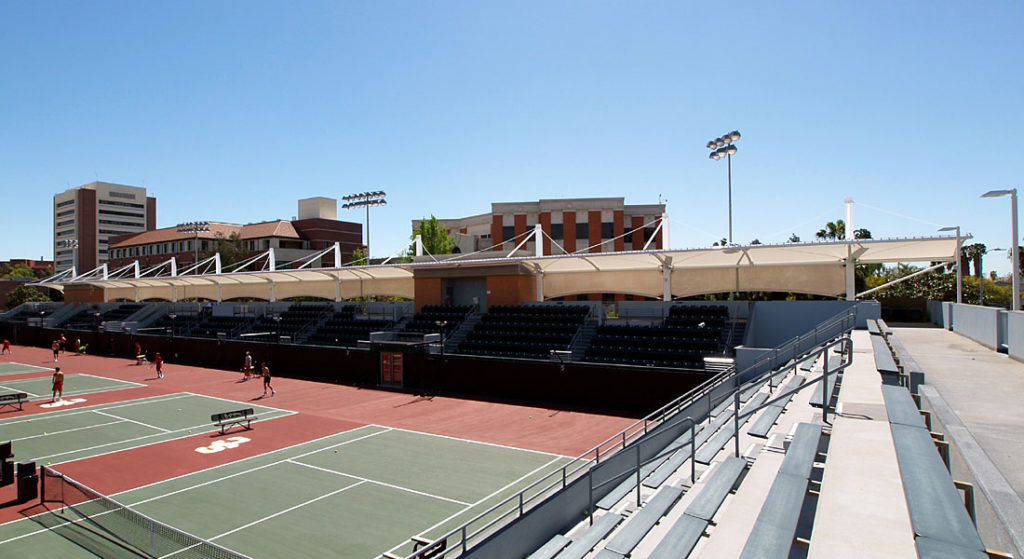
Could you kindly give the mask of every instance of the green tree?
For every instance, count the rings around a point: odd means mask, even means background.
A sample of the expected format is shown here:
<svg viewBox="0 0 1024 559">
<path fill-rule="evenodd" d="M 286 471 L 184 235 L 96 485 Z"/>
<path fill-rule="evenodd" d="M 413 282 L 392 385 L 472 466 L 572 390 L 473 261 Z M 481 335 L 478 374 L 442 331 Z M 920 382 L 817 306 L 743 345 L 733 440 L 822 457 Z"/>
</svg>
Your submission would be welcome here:
<svg viewBox="0 0 1024 559">
<path fill-rule="evenodd" d="M 816 238 L 820 240 L 841 240 L 845 239 L 845 221 L 840 219 L 834 222 L 828 222 L 823 229 L 819 230 L 816 234 Z M 854 239 L 871 239 L 872 235 L 870 231 L 862 228 L 854 230 Z"/>
<path fill-rule="evenodd" d="M 355 265 L 364 265 L 368 264 L 368 254 L 366 249 L 361 247 L 353 250 L 352 257 L 352 261 L 348 264 Z"/>
<path fill-rule="evenodd" d="M 797 243 L 802 242 L 800 238 L 797 234 L 793 233 L 789 238 L 787 242 L 792 243 Z"/>
<path fill-rule="evenodd" d="M 456 245 L 456 241 L 454 237 L 450 235 L 444 227 L 440 225 L 436 217 L 432 215 L 429 220 L 425 218 L 421 220 L 418 227 L 414 230 L 411 238 L 415 238 L 416 235 L 420 235 L 424 250 L 430 254 L 436 255 L 443 254 L 451 254 Z M 410 255 L 415 254 L 411 250 Z"/>
<path fill-rule="evenodd" d="M 35 275 L 31 268 L 24 264 L 18 264 L 12 267 L 8 264 L 4 264 L 0 269 L 0 279 L 23 278 L 34 278 Z"/>
<path fill-rule="evenodd" d="M 25 302 L 30 302 L 34 301 L 43 302 L 48 302 L 52 300 L 38 289 L 25 285 L 20 285 L 8 294 L 6 304 L 8 309 L 12 309 Z"/>
<path fill-rule="evenodd" d="M 964 258 L 972 263 L 974 271 L 974 277 L 981 279 L 983 276 L 983 264 L 982 266 L 983 257 L 987 252 L 987 247 L 982 243 L 975 243 L 973 244 L 962 247 Z"/>
<path fill-rule="evenodd" d="M 219 253 L 222 267 L 224 267 L 241 262 L 248 258 L 250 254 L 243 241 L 237 232 L 233 232 L 227 236 L 220 232 L 217 232 L 213 242 L 213 250 L 199 254 L 201 259 L 205 259 L 210 257 L 215 253 Z"/>
<path fill-rule="evenodd" d="M 755 238 L 750 243 L 750 245 L 759 245 L 763 243 L 759 240 L 759 239 Z"/>
</svg>

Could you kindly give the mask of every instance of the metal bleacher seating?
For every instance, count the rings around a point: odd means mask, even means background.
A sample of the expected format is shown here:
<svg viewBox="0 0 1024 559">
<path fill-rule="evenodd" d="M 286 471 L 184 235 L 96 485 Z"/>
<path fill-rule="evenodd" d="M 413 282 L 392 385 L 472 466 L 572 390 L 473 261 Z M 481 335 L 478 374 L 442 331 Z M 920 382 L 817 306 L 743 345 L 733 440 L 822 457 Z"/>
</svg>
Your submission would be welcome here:
<svg viewBox="0 0 1024 559">
<path fill-rule="evenodd" d="M 488 311 L 467 335 L 466 340 L 459 345 L 458 352 L 503 357 L 549 359 L 552 350 L 567 351 L 590 312 L 590 307 L 579 305 L 526 305 L 522 306 L 492 306 Z"/>
<path fill-rule="evenodd" d="M 450 306 L 434 305 L 424 305 L 421 310 L 417 313 L 404 325 L 403 330 L 409 332 L 436 333 L 443 330 L 445 335 L 457 329 L 473 310 L 473 305 Z"/>
<path fill-rule="evenodd" d="M 392 320 L 364 318 L 356 315 L 359 306 L 349 305 L 335 311 L 313 333 L 306 338 L 306 343 L 321 345 L 356 346 L 359 340 L 368 340 L 370 332 L 389 329 L 395 324 Z"/>
</svg>

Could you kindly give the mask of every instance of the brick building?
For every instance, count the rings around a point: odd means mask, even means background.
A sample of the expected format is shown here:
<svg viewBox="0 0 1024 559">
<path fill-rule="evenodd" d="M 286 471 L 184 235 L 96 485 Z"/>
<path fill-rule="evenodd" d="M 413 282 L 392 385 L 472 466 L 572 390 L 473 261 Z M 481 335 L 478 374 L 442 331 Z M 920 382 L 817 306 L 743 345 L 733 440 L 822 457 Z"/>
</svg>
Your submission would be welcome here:
<svg viewBox="0 0 1024 559">
<path fill-rule="evenodd" d="M 202 258 L 203 254 L 214 250 L 217 239 L 237 234 L 250 255 L 256 255 L 274 247 L 276 266 L 283 268 L 290 262 L 309 256 L 332 246 L 336 242 L 340 243 L 342 263 L 350 262 L 354 250 L 362 247 L 362 224 L 336 220 L 337 200 L 320 197 L 300 200 L 298 220 L 276 220 L 242 225 L 210 221 L 205 228 L 209 231 L 179 232 L 177 226 L 115 237 L 110 240 L 111 266 L 116 268 L 138 261 L 142 267 L 156 266 L 174 257 L 179 267 L 194 263 L 196 252 Z M 329 253 L 311 265 L 314 267 L 334 266 L 333 255 Z"/>
<path fill-rule="evenodd" d="M 544 232 L 543 255 L 571 253 L 579 251 L 602 252 L 641 250 L 650 238 L 655 237 L 648 249 L 660 249 L 664 247 L 665 229 L 656 229 L 665 212 L 665 204 L 628 205 L 620 198 L 605 198 L 548 199 L 530 202 L 493 203 L 490 213 L 461 218 L 437 220 L 457 239 L 459 251 L 464 253 L 490 249 L 496 251 L 510 251 L 539 223 Z M 534 254 L 534 244 L 532 240 L 524 247 L 528 254 Z M 414 220 L 412 224 L 414 231 L 421 221 Z"/>
<path fill-rule="evenodd" d="M 148 196 L 145 188 L 97 181 L 65 191 L 54 196 L 54 251 L 55 271 L 59 272 L 76 266 L 78 273 L 87 272 L 109 261 L 109 242 L 111 237 L 156 229 L 156 198 Z"/>
</svg>

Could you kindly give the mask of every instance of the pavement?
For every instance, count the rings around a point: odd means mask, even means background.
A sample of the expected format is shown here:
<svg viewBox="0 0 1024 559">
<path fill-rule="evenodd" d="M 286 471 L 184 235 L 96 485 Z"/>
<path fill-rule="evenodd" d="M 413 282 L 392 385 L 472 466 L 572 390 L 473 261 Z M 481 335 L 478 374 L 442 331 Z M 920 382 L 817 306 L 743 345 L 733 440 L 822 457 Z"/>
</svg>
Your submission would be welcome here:
<svg viewBox="0 0 1024 559">
<path fill-rule="evenodd" d="M 925 385 L 920 389 L 925 401 L 921 406 L 932 411 L 939 424 L 934 430 L 943 431 L 954 447 L 953 477 L 973 482 L 977 491 L 979 531 L 988 547 L 1014 553 L 1018 557 L 1024 556 L 1024 439 L 1024 363 L 997 352 L 954 332 L 928 325 L 893 327 L 894 332 L 925 372 Z M 1001 526 L 989 524 L 997 517 Z"/>
</svg>

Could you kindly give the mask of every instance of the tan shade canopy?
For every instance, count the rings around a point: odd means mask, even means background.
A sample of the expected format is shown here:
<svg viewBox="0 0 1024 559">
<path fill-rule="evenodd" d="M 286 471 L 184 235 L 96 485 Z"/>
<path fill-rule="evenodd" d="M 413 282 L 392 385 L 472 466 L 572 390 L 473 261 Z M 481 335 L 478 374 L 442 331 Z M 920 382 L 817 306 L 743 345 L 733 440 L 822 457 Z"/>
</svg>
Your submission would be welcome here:
<svg viewBox="0 0 1024 559">
<path fill-rule="evenodd" d="M 517 263 L 540 278 L 539 286 L 545 298 L 586 293 L 624 293 L 661 298 L 668 288 L 673 298 L 730 291 L 782 291 L 836 296 L 844 291 L 845 261 L 851 256 L 858 264 L 955 261 L 956 237 L 935 237 L 927 238 L 890 239 L 720 247 L 680 250 L 665 250 L 530 257 L 467 259 L 457 255 L 442 261 L 328 269 L 283 270 L 271 272 L 243 272 L 189 276 L 105 280 L 92 278 L 41 284 L 59 289 L 67 285 L 85 285 L 104 289 L 106 300 L 125 299 L 133 300 L 202 298 L 216 300 L 247 298 L 276 300 L 303 295 L 337 301 L 370 295 L 414 298 L 414 275 L 418 269 L 442 272 L 447 269 L 465 270 L 502 263 Z"/>
</svg>

